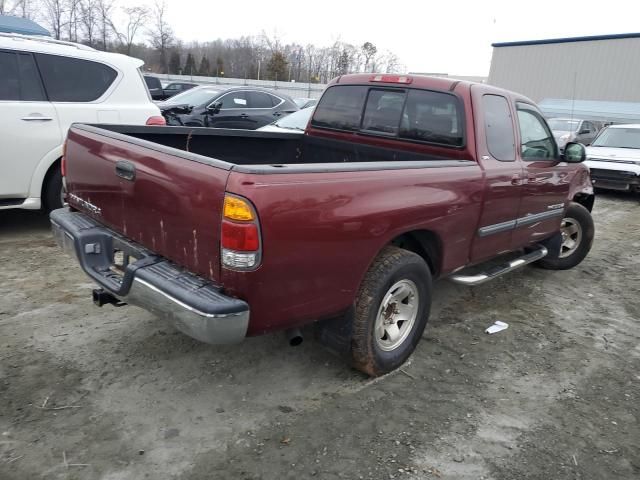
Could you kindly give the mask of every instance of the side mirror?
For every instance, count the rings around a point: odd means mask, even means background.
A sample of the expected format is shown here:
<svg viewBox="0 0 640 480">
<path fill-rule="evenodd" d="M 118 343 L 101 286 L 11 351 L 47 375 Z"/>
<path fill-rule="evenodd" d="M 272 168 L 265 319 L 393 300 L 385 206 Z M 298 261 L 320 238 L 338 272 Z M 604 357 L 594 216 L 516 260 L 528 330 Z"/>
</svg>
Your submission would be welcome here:
<svg viewBox="0 0 640 480">
<path fill-rule="evenodd" d="M 583 162 L 586 158 L 586 150 L 583 144 L 574 142 L 570 142 L 565 146 L 564 153 L 564 160 L 569 163 L 579 163 Z"/>
<path fill-rule="evenodd" d="M 222 106 L 222 102 L 215 102 L 211 104 L 206 108 L 206 109 L 208 113 L 212 114 L 216 114 L 220 112 Z"/>
</svg>

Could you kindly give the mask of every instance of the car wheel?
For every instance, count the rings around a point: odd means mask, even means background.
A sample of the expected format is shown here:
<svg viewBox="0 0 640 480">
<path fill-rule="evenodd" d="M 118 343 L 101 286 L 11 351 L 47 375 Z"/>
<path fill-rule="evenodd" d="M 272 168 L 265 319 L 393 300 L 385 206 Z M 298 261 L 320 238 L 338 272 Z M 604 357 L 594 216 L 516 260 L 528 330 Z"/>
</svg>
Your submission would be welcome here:
<svg viewBox="0 0 640 480">
<path fill-rule="evenodd" d="M 64 205 L 64 192 L 63 188 L 62 175 L 59 167 L 58 167 L 47 177 L 43 193 L 43 208 L 47 211 L 51 211 L 60 208 Z"/>
<path fill-rule="evenodd" d="M 582 262 L 589 252 L 592 246 L 595 231 L 593 219 L 589 211 L 583 206 L 577 203 L 572 202 L 568 207 L 560 227 L 561 241 L 560 251 L 555 255 L 551 257 L 548 256 L 537 262 L 540 267 L 553 270 L 563 270 L 572 268 Z"/>
<path fill-rule="evenodd" d="M 361 371 L 371 376 L 378 376 L 394 370 L 404 363 L 414 350 L 422 335 L 428 319 L 431 301 L 432 281 L 431 273 L 426 263 L 419 255 L 397 247 L 388 246 L 380 253 L 366 274 L 356 300 L 351 343 L 352 364 Z"/>
</svg>

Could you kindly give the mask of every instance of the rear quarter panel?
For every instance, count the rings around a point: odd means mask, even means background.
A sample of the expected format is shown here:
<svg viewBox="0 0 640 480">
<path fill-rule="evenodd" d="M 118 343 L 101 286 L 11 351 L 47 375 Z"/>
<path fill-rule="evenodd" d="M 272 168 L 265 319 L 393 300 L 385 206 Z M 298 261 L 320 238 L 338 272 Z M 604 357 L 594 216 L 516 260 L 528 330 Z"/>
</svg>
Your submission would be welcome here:
<svg viewBox="0 0 640 480">
<path fill-rule="evenodd" d="M 441 267 L 443 273 L 467 264 L 470 247 L 478 222 L 482 193 L 482 172 L 477 164 L 463 167 L 453 167 L 321 173 L 257 174 L 232 172 L 227 187 L 227 191 L 247 197 L 255 204 L 261 224 L 263 244 L 263 261 L 257 271 L 240 273 L 222 269 L 221 278 L 227 292 L 247 300 L 251 307 L 250 336 L 305 323 L 345 311 L 353 303 L 363 276 L 380 250 L 399 234 L 415 230 L 430 230 L 438 235 L 444 245 Z"/>
</svg>

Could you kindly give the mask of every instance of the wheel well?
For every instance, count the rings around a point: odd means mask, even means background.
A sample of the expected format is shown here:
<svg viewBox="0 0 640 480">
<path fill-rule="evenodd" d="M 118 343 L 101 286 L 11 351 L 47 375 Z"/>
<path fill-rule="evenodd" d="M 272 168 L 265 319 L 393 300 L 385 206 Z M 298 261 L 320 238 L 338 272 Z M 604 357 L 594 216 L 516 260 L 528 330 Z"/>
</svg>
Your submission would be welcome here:
<svg viewBox="0 0 640 480">
<path fill-rule="evenodd" d="M 60 168 L 61 162 L 61 158 L 59 158 L 53 162 L 47 171 L 44 177 L 41 189 L 41 198 L 44 198 L 45 192 L 49 179 L 54 172 L 58 169 Z"/>
<path fill-rule="evenodd" d="M 417 230 L 402 234 L 393 239 L 389 244 L 402 248 L 420 255 L 427 263 L 434 277 L 438 276 L 441 269 L 442 246 L 439 237 L 433 232 L 426 230 Z"/>
<path fill-rule="evenodd" d="M 583 206 L 590 212 L 592 211 L 595 199 L 595 195 L 583 193 L 579 193 L 574 196 L 573 201 Z"/>
</svg>

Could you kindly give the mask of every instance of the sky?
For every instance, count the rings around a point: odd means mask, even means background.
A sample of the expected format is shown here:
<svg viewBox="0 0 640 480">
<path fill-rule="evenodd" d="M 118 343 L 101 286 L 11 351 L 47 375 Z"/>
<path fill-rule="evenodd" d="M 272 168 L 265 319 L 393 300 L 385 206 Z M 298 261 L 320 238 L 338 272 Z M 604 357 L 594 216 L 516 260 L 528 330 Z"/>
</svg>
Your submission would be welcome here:
<svg viewBox="0 0 640 480">
<path fill-rule="evenodd" d="M 547 0 L 509 1 L 490 0 L 437 2 L 428 0 L 405 0 L 400 2 L 349 0 L 296 0 L 219 2 L 211 0 L 166 0 L 169 21 L 179 39 L 205 41 L 220 38 L 236 38 L 243 35 L 258 35 L 263 31 L 270 35 L 277 34 L 284 42 L 313 43 L 317 46 L 328 46 L 337 40 L 359 45 L 367 41 L 374 43 L 379 49 L 393 51 L 409 72 L 444 73 L 462 75 L 488 75 L 492 53 L 491 43 L 496 42 L 635 32 L 640 30 L 640 5 L 633 1 L 611 0 L 607 1 L 577 0 L 560 2 Z M 137 0 L 147 4 L 152 0 Z"/>
</svg>

